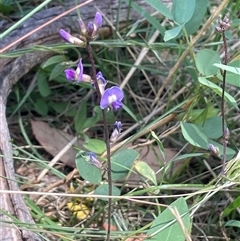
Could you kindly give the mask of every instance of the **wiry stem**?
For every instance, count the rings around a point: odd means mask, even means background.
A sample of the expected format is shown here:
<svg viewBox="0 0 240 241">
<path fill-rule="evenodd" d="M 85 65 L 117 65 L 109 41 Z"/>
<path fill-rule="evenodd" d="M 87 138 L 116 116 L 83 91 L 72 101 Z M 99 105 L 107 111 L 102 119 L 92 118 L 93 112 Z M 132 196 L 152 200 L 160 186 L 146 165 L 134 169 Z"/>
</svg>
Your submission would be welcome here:
<svg viewBox="0 0 240 241">
<path fill-rule="evenodd" d="M 103 117 L 104 133 L 104 137 L 106 145 L 107 157 L 107 166 L 108 166 L 107 170 L 108 176 L 109 192 L 109 196 L 112 196 L 112 175 L 111 170 L 112 170 L 111 166 L 110 151 L 110 146 L 109 133 L 107 119 L 106 115 L 106 111 L 104 108 L 102 111 Z M 90 47 L 90 43 L 87 39 L 86 44 L 86 48 L 89 54 L 89 56 L 92 68 L 92 78 L 93 78 L 96 89 L 97 94 L 99 98 L 100 101 L 101 97 L 101 94 L 96 76 L 96 71 L 94 59 L 91 46 Z M 107 235 L 107 239 L 105 240 L 109 241 L 110 239 L 110 234 L 111 220 L 112 204 L 112 200 L 113 199 L 109 198 L 108 205 L 108 222 Z"/>
<path fill-rule="evenodd" d="M 225 102 L 224 98 L 225 94 L 226 80 L 226 70 L 223 70 L 222 75 L 223 79 L 222 90 L 221 104 L 222 120 L 222 124 L 223 142 L 223 147 L 222 164 L 222 169 L 221 173 L 224 174 L 226 162 L 226 153 L 227 145 L 228 141 L 226 140 L 224 136 L 225 130 Z M 227 43 L 225 35 L 225 31 L 223 31 L 222 34 L 224 50 L 225 55 L 224 58 L 224 64 L 227 65 L 228 61 L 228 52 Z"/>
</svg>

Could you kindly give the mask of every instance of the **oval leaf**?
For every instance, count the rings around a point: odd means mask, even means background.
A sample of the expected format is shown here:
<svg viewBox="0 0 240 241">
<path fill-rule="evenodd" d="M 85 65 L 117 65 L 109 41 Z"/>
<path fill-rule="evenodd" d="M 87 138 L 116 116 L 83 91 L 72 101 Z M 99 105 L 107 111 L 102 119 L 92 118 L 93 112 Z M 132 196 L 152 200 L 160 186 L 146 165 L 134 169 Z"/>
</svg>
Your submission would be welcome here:
<svg viewBox="0 0 240 241">
<path fill-rule="evenodd" d="M 166 42 L 172 39 L 177 37 L 180 33 L 183 27 L 183 25 L 179 25 L 181 26 L 178 26 L 170 30 L 165 31 L 164 36 L 164 41 Z"/>
<path fill-rule="evenodd" d="M 87 111 L 87 106 L 86 108 L 87 103 L 86 100 L 84 101 L 82 101 L 79 108 L 78 109 L 74 119 L 74 124 L 76 132 L 79 133 L 81 132 L 86 121 Z"/>
<path fill-rule="evenodd" d="M 49 66 L 57 63 L 61 63 L 65 60 L 62 55 L 58 55 L 51 57 L 44 63 L 43 68 L 45 68 Z"/>
<path fill-rule="evenodd" d="M 196 56 L 196 66 L 199 72 L 206 76 L 214 75 L 217 74 L 218 68 L 214 66 L 212 66 L 216 63 L 221 61 L 219 54 L 215 51 L 208 49 L 203 49 L 198 52 Z"/>
<path fill-rule="evenodd" d="M 195 33 L 197 31 L 203 20 L 208 7 L 209 1 L 207 0 L 200 0 L 202 1 L 197 0 L 195 5 L 195 9 L 191 19 L 185 24 L 185 28 L 188 34 L 189 35 Z"/>
<path fill-rule="evenodd" d="M 48 83 L 47 78 L 47 77 L 41 70 L 39 73 L 38 71 L 37 78 L 37 82 L 39 91 L 42 96 L 45 97 L 49 96 L 51 92 L 51 90 Z"/>
<path fill-rule="evenodd" d="M 100 183 L 102 179 L 101 170 L 88 162 L 88 153 L 84 152 L 79 152 L 76 157 L 75 163 L 76 161 L 76 166 L 81 176 L 87 181 L 88 181 L 93 184 L 98 184 Z"/>
<path fill-rule="evenodd" d="M 194 124 L 187 123 L 185 122 L 181 122 L 181 127 L 182 133 L 186 141 L 187 141 L 194 146 L 199 147 L 206 149 L 208 149 L 208 145 L 209 145 L 207 136 L 200 131 L 198 127 Z"/>
<path fill-rule="evenodd" d="M 140 154 L 134 150 L 130 149 L 126 149 L 126 150 L 121 151 L 116 154 L 111 158 L 112 166 L 112 180 L 115 181 L 120 179 L 127 175 L 131 168 L 133 164 L 133 163 L 138 156 Z"/>
<path fill-rule="evenodd" d="M 96 195 L 100 195 L 104 196 L 109 195 L 109 184 L 103 184 L 99 186 L 95 189 L 94 194 Z M 120 189 L 119 189 L 116 187 L 112 185 L 112 195 L 115 196 L 120 196 L 121 192 Z M 98 198 L 105 201 L 108 201 L 108 198 L 104 198 L 104 197 L 102 198 Z"/>
<path fill-rule="evenodd" d="M 150 238 L 144 239 L 146 240 L 157 241 L 155 240 L 174 241 L 185 241 L 185 236 L 183 232 L 182 228 L 176 218 L 170 210 L 170 208 L 167 208 L 154 220 L 150 228 L 147 233 L 147 237 L 153 234 L 156 234 Z M 175 208 L 181 216 L 181 220 L 186 230 L 190 232 L 191 226 L 191 221 L 187 204 L 184 198 L 180 197 L 170 205 L 170 207 Z"/>
<path fill-rule="evenodd" d="M 195 8 L 195 0 L 174 0 L 173 3 L 172 8 L 172 12 L 174 19 L 177 23 L 182 25 L 183 24 L 187 23 L 191 18 L 193 15 Z"/>
<path fill-rule="evenodd" d="M 92 152 L 99 154 L 103 153 L 106 149 L 106 145 L 104 141 L 97 139 L 88 139 L 88 142 L 87 143 L 83 145 L 86 149 Z"/>
<path fill-rule="evenodd" d="M 44 116 L 46 116 L 49 110 L 49 108 L 47 104 L 44 99 L 37 99 L 37 100 L 34 104 L 35 111 L 36 111 L 40 114 Z"/>
<path fill-rule="evenodd" d="M 222 136 L 222 121 L 220 117 L 216 115 L 216 116 L 207 119 L 197 124 L 198 129 L 203 133 L 209 138 L 217 139 L 218 138 Z"/>
<path fill-rule="evenodd" d="M 135 168 L 138 172 L 139 173 L 144 177 L 145 177 L 150 180 L 153 184 L 157 186 L 156 174 L 155 173 L 153 170 L 146 162 L 142 161 L 137 161 L 134 167 L 135 167 Z"/>
</svg>

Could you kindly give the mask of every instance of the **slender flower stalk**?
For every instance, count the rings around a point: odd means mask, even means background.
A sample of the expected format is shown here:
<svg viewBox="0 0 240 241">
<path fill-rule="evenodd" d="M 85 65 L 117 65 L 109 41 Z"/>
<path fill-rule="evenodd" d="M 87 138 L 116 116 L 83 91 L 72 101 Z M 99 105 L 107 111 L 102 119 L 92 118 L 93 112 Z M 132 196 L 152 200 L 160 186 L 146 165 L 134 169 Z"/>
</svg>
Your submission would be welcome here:
<svg viewBox="0 0 240 241">
<path fill-rule="evenodd" d="M 111 170 L 110 149 L 109 133 L 108 128 L 106 113 L 106 109 L 102 109 L 103 118 L 104 130 L 104 137 L 106 145 L 107 157 L 107 168 L 108 166 L 107 172 L 108 176 L 109 192 L 109 196 L 112 196 L 112 175 Z M 98 83 L 94 60 L 91 47 L 89 41 L 86 42 L 86 47 L 89 54 L 89 56 L 91 63 L 93 75 L 94 85 L 96 89 L 98 95 L 100 100 L 102 96 Z M 107 237 L 107 241 L 111 240 L 110 239 L 110 234 L 111 220 L 112 200 L 113 199 L 109 198 L 108 203 L 108 222 Z"/>
<path fill-rule="evenodd" d="M 222 170 L 221 172 L 224 176 L 226 161 L 226 152 L 228 141 L 230 139 L 225 139 L 225 129 L 226 131 L 225 122 L 225 99 L 224 101 L 226 82 L 226 70 L 223 70 L 222 74 L 223 80 L 222 89 L 221 106 L 222 120 L 222 124 L 223 142 L 223 146 L 222 165 Z M 225 32 L 226 31 L 230 29 L 230 20 L 228 16 L 225 16 L 225 18 L 223 20 L 219 18 L 218 22 L 218 26 L 215 27 L 216 31 L 220 33 L 222 35 L 223 41 L 224 50 L 225 54 L 224 59 L 224 64 L 227 65 L 228 61 L 228 52 L 227 43 L 226 39 Z M 230 138 L 230 133 L 228 129 L 229 135 L 228 135 Z"/>
<path fill-rule="evenodd" d="M 68 42 L 76 45 L 81 47 L 85 46 L 88 53 L 91 64 L 92 70 L 92 77 L 88 76 L 83 73 L 83 66 L 81 58 L 76 69 L 66 69 L 65 72 L 66 78 L 70 81 L 77 81 L 78 83 L 84 81 L 91 82 L 96 91 L 99 98 L 100 106 L 102 110 L 104 130 L 104 137 L 106 145 L 107 157 L 107 170 L 109 189 L 108 214 L 108 223 L 107 236 L 106 240 L 109 241 L 110 239 L 111 216 L 112 204 L 112 179 L 110 153 L 110 142 L 108 126 L 106 112 L 109 108 L 113 110 L 117 110 L 122 107 L 122 102 L 124 95 L 123 91 L 119 87 L 115 86 L 105 89 L 107 82 L 100 71 L 97 74 L 96 70 L 93 54 L 90 42 L 95 39 L 98 35 L 99 28 L 102 26 L 102 18 L 101 13 L 97 12 L 94 19 L 86 25 L 81 19 L 78 20 L 78 24 L 80 29 L 81 34 L 78 36 L 79 38 L 73 36 L 64 30 L 60 29 L 60 34 L 63 39 Z M 120 134 L 122 125 L 120 121 L 115 123 L 114 130 L 111 136 L 111 142 L 115 142 Z M 94 153 L 90 152 L 89 155 L 89 163 L 101 169 L 102 169 L 102 165 Z"/>
</svg>

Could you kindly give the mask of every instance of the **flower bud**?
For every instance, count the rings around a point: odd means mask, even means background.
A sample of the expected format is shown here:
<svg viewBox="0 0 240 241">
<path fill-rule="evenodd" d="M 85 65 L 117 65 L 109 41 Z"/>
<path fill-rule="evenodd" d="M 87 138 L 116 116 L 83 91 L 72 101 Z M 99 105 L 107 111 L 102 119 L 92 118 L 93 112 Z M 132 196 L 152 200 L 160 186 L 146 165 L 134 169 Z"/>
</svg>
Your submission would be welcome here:
<svg viewBox="0 0 240 241">
<path fill-rule="evenodd" d="M 89 160 L 90 164 L 100 169 L 102 169 L 102 164 L 97 158 L 95 153 L 91 152 L 89 152 Z"/>
<path fill-rule="evenodd" d="M 209 148 L 211 153 L 217 156 L 219 156 L 220 152 L 219 154 L 219 149 L 212 144 L 209 144 Z"/>
<path fill-rule="evenodd" d="M 116 142 L 121 133 L 122 129 L 122 125 L 121 121 L 116 121 L 114 125 L 114 129 L 110 138 L 110 143 L 112 144 Z"/>
<path fill-rule="evenodd" d="M 230 27 L 230 20 L 228 16 L 225 16 L 225 18 L 223 20 L 219 18 L 218 21 L 218 26 L 215 26 L 215 30 L 220 33 L 221 33 L 228 30 Z"/>
<path fill-rule="evenodd" d="M 78 21 L 81 33 L 83 36 L 86 36 L 87 31 L 86 26 L 82 19 L 78 19 Z"/>
<path fill-rule="evenodd" d="M 230 132 L 228 128 L 225 128 L 224 132 L 223 137 L 225 141 L 229 141 L 230 139 Z"/>
<path fill-rule="evenodd" d="M 87 36 L 90 38 L 92 38 L 93 33 L 94 29 L 94 26 L 92 22 L 89 22 L 87 28 Z"/>
</svg>

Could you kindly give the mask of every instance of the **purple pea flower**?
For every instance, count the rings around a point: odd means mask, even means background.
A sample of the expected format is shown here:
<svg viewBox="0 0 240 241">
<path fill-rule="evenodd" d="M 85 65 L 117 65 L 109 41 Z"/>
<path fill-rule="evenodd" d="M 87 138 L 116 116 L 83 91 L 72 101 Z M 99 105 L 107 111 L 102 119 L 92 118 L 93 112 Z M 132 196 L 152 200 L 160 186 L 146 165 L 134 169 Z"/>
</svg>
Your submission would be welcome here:
<svg viewBox="0 0 240 241">
<path fill-rule="evenodd" d="M 113 87 L 106 89 L 103 94 L 100 101 L 100 108 L 103 109 L 107 108 L 108 107 L 112 107 L 114 111 L 122 107 L 122 102 L 121 102 L 124 96 L 124 94 L 122 90 L 118 87 L 117 86 L 113 86 Z"/>
<path fill-rule="evenodd" d="M 114 125 L 114 128 L 110 138 L 110 143 L 112 144 L 116 142 L 121 133 L 122 129 L 122 125 L 121 121 L 116 121 Z"/>
<path fill-rule="evenodd" d="M 81 58 L 78 64 L 77 69 L 75 70 L 71 68 L 72 69 L 67 69 L 64 71 L 67 79 L 70 81 L 77 80 L 79 82 L 81 82 L 83 79 L 83 67 L 82 60 Z"/>
<path fill-rule="evenodd" d="M 61 36 L 65 41 L 66 41 L 72 44 L 74 44 L 80 46 L 84 46 L 85 43 L 81 40 L 78 38 L 73 36 L 64 30 L 62 29 L 61 28 L 59 32 Z"/>
<path fill-rule="evenodd" d="M 98 12 L 96 12 L 95 17 L 93 21 L 94 22 L 89 22 L 87 26 L 87 32 L 88 38 L 89 36 L 92 40 L 96 38 L 97 37 L 99 28 L 102 26 L 102 17 L 100 13 Z"/>
<path fill-rule="evenodd" d="M 102 168 L 102 164 L 97 158 L 96 154 L 92 152 L 89 152 L 89 160 L 90 164 L 100 169 Z"/>
<path fill-rule="evenodd" d="M 100 71 L 96 74 L 96 77 L 98 84 L 101 95 L 103 95 L 104 91 L 105 91 L 105 87 L 107 83 L 106 79 L 105 79 Z M 95 85 L 93 82 L 93 87 L 95 87 Z"/>
<path fill-rule="evenodd" d="M 97 31 L 102 25 L 102 15 L 98 12 L 96 12 L 95 17 L 93 21 L 94 30 Z"/>
</svg>

